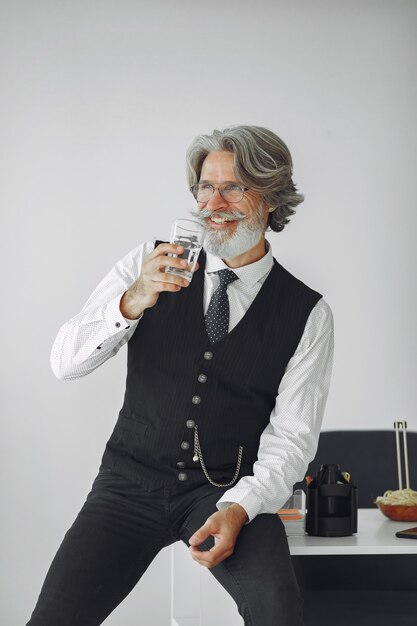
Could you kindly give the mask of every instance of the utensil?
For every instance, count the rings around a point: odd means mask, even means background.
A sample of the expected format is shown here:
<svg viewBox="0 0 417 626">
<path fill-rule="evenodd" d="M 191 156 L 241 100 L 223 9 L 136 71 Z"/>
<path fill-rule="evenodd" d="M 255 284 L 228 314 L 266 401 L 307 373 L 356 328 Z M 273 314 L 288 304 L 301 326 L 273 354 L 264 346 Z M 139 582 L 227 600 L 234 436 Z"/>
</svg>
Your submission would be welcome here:
<svg viewBox="0 0 417 626">
<path fill-rule="evenodd" d="M 407 439 L 406 435 L 407 427 L 407 421 L 397 421 L 399 422 L 394 422 L 394 426 L 396 437 L 397 464 L 398 470 L 398 474 L 399 490 L 403 490 L 402 475 L 401 453 L 400 444 L 400 430 L 402 430 L 403 434 L 404 465 L 405 472 L 406 488 L 409 488 L 409 471 L 408 458 Z"/>
</svg>

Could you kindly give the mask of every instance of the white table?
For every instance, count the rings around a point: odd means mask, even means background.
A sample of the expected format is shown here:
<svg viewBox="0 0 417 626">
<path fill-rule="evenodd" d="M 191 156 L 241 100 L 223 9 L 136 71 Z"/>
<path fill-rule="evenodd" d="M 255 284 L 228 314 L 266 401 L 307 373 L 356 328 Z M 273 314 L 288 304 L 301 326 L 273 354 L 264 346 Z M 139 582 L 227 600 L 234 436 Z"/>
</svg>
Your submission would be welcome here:
<svg viewBox="0 0 417 626">
<path fill-rule="evenodd" d="M 396 538 L 395 533 L 399 530 L 417 526 L 417 522 L 396 522 L 388 519 L 377 509 L 359 509 L 358 514 L 358 533 L 352 536 L 335 538 L 325 537 L 317 537 L 306 535 L 298 537 L 288 537 L 289 548 L 292 555 L 303 555 L 382 554 L 417 554 L 417 540 Z"/>
<path fill-rule="evenodd" d="M 187 549 L 183 544 L 177 543 L 172 548 L 172 579 L 171 626 L 218 626 L 223 623 L 232 626 L 243 626 L 243 621 L 237 612 L 235 603 L 207 569 L 199 565 L 191 559 Z M 417 555 L 417 540 L 409 539 L 400 539 L 394 536 L 397 530 L 417 526 L 417 522 L 396 522 L 386 519 L 378 509 L 361 509 L 358 513 L 358 533 L 354 536 L 334 538 L 316 537 L 307 535 L 287 538 L 292 556 L 359 555 L 397 554 L 402 555 Z"/>
</svg>

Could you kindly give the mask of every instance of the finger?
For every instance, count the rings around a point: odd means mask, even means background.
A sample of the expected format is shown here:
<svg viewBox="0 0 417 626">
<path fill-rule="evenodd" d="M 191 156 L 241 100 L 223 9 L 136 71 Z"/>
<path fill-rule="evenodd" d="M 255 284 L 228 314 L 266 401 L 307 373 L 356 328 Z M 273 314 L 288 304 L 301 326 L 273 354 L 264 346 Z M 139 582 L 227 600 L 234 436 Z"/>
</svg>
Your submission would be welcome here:
<svg viewBox="0 0 417 626">
<path fill-rule="evenodd" d="M 170 256 L 163 256 L 161 257 L 157 257 L 151 260 L 153 266 L 156 267 L 174 266 L 180 269 L 186 269 L 191 270 L 191 265 L 187 260 L 177 256 L 174 257 Z M 192 270 L 194 272 L 199 269 L 199 264 L 200 263 L 196 262 L 195 266 Z"/>
<path fill-rule="evenodd" d="M 190 537 L 189 542 L 190 546 L 195 546 L 199 545 L 206 539 L 212 535 L 211 525 L 206 522 L 205 524 Z"/>
<path fill-rule="evenodd" d="M 181 290 L 183 288 L 180 285 L 173 283 L 155 282 L 154 284 L 153 291 L 157 293 L 168 291 L 169 292 L 176 292 Z"/>
<path fill-rule="evenodd" d="M 168 243 L 162 243 L 157 246 L 153 251 L 149 253 L 148 258 L 153 259 L 159 256 L 165 255 L 170 253 L 171 254 L 182 254 L 184 251 L 184 247 L 176 244 Z"/>
<path fill-rule="evenodd" d="M 207 551 L 201 551 L 196 547 L 192 546 L 191 545 L 189 549 L 191 556 L 195 561 L 204 566 L 210 568 L 214 567 L 227 558 L 232 554 L 233 550 L 232 546 L 228 546 L 223 542 L 218 542 L 214 547 Z"/>
<path fill-rule="evenodd" d="M 149 265 L 156 268 L 161 267 L 172 266 L 176 267 L 180 269 L 188 269 L 189 265 L 188 261 L 179 257 L 166 256 L 164 256 L 155 258 L 150 261 Z"/>
<path fill-rule="evenodd" d="M 158 272 L 160 273 L 153 274 L 150 278 L 152 282 L 154 287 L 169 284 L 174 284 L 180 287 L 186 287 L 191 283 L 187 278 L 173 274 L 165 272 Z"/>
</svg>

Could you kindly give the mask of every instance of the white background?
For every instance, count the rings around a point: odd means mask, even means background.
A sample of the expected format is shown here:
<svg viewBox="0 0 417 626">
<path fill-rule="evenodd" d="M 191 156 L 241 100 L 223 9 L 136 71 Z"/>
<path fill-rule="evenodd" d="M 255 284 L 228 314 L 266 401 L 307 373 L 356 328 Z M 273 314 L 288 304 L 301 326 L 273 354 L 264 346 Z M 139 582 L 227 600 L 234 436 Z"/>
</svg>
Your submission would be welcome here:
<svg viewBox="0 0 417 626">
<path fill-rule="evenodd" d="M 49 350 L 61 324 L 78 312 L 97 283 L 117 260 L 144 239 L 168 236 L 170 219 L 186 215 L 193 203 L 186 186 L 184 152 L 195 135 L 236 123 L 267 125 L 286 141 L 294 158 L 294 177 L 306 199 L 282 234 L 269 234 L 275 257 L 294 274 L 326 296 L 335 316 L 336 346 L 333 380 L 324 423 L 325 429 L 392 428 L 393 419 L 405 419 L 416 430 L 416 254 L 416 41 L 417 1 L 262 0 L 174 0 L 37 0 L 0 2 L 0 58 L 1 80 L 0 117 L 0 192 L 2 223 L 2 273 L 1 554 L 2 624 L 21 626 L 29 617 L 51 559 L 89 489 L 123 398 L 126 349 L 90 376 L 68 384 L 55 379 L 49 368 Z M 169 621 L 169 552 L 160 554 L 138 587 L 105 623 L 114 626 L 166 626 Z"/>
</svg>

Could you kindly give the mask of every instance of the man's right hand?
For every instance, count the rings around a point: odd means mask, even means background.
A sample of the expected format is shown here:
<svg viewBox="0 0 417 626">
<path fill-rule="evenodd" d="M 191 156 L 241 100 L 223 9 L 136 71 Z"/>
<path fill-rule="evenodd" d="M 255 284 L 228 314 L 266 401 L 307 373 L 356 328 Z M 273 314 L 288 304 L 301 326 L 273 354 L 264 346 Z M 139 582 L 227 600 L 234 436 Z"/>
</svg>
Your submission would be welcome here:
<svg viewBox="0 0 417 626">
<path fill-rule="evenodd" d="M 158 245 L 154 250 L 145 257 L 141 273 L 139 277 L 123 295 L 120 302 L 120 310 L 123 316 L 128 319 L 137 319 L 146 309 L 154 306 L 158 300 L 159 294 L 163 291 L 176 292 L 189 285 L 189 281 L 179 276 L 166 272 L 167 266 L 175 267 L 181 269 L 186 269 L 188 264 L 185 260 L 174 257 L 167 257 L 168 253 L 181 255 L 184 251 L 183 247 L 175 244 L 165 243 Z M 198 262 L 197 264 L 194 271 L 198 270 Z"/>
</svg>

